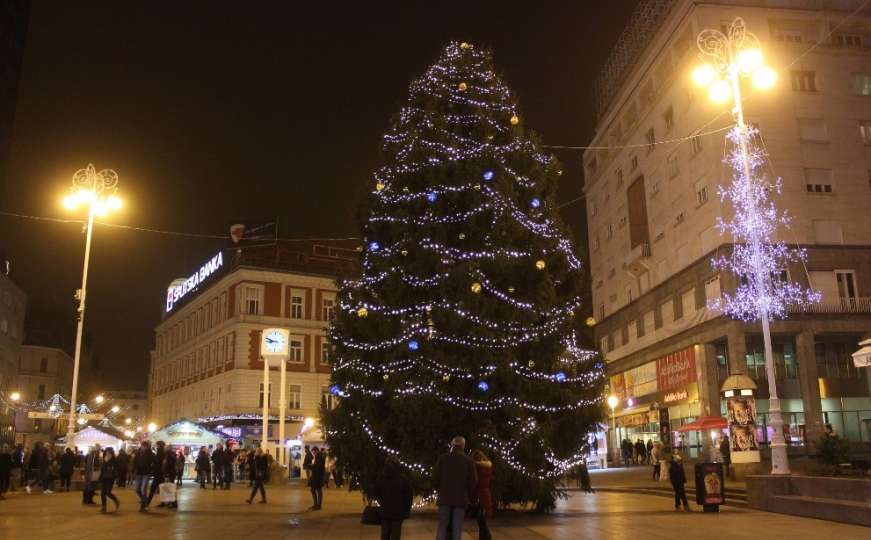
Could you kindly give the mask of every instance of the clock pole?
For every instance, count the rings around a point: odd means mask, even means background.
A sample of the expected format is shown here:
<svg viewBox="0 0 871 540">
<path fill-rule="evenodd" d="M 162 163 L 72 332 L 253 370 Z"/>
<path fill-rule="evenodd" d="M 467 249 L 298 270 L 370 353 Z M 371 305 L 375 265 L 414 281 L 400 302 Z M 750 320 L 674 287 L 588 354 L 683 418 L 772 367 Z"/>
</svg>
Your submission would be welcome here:
<svg viewBox="0 0 871 540">
<path fill-rule="evenodd" d="M 276 450 L 276 457 L 281 465 L 287 465 L 287 461 L 285 441 L 285 429 L 286 399 L 286 360 L 283 356 L 280 360 L 280 385 L 279 424 L 279 446 Z"/>
<path fill-rule="evenodd" d="M 269 356 L 262 356 L 264 368 L 263 387 L 263 400 L 262 423 L 261 449 L 265 452 L 267 448 L 269 417 L 269 399 L 270 395 L 269 388 Z"/>
</svg>

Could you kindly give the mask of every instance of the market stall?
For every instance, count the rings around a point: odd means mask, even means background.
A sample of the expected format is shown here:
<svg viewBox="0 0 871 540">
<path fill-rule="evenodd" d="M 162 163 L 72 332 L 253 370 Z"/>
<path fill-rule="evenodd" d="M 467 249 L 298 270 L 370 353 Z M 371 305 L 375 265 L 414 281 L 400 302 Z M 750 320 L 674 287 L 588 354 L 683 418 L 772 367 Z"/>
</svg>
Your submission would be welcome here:
<svg viewBox="0 0 871 540">
<path fill-rule="evenodd" d="M 169 449 L 183 452 L 185 460 L 184 478 L 190 479 L 195 477 L 194 467 L 196 456 L 200 449 L 204 447 L 208 449 L 214 448 L 217 444 L 225 445 L 227 440 L 224 436 L 186 418 L 182 418 L 148 435 L 148 439 L 153 446 L 159 441 L 163 441 Z"/>
</svg>

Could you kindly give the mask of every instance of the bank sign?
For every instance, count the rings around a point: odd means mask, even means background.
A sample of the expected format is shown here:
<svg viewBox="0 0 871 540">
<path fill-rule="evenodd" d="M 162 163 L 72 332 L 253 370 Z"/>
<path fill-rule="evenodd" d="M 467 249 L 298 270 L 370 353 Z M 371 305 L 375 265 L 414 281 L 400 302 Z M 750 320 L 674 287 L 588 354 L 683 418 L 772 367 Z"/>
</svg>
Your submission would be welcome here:
<svg viewBox="0 0 871 540">
<path fill-rule="evenodd" d="M 166 306 L 166 313 L 170 312 L 176 303 L 188 294 L 193 291 L 215 273 L 223 266 L 223 259 L 222 252 L 220 252 L 203 265 L 199 270 L 189 277 L 180 282 L 176 281 L 167 289 Z"/>
</svg>

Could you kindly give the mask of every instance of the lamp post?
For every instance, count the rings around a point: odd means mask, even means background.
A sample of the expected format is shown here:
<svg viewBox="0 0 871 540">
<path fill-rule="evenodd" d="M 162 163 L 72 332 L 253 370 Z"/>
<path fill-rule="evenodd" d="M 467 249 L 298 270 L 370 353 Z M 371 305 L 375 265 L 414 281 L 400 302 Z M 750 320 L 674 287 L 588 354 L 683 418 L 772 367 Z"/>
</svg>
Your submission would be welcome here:
<svg viewBox="0 0 871 540">
<path fill-rule="evenodd" d="M 706 29 L 699 34 L 697 41 L 702 57 L 710 62 L 695 69 L 692 76 L 697 85 L 708 87 L 710 98 L 717 103 L 733 99 L 733 114 L 736 122 L 743 174 L 748 181 L 753 181 L 748 142 L 751 135 L 745 122 L 741 90 L 741 78 L 750 78 L 756 88 L 764 89 L 772 87 L 776 81 L 776 73 L 769 67 L 763 65 L 763 57 L 757 37 L 746 30 L 743 19 L 739 17 L 732 22 L 726 34 L 718 30 Z M 776 385 L 769 320 L 769 296 L 771 288 L 771 277 L 762 261 L 762 245 L 765 240 L 760 231 L 749 227 L 747 242 L 752 258 L 752 272 L 755 282 L 761 286 L 763 292 L 756 302 L 756 311 L 762 325 L 764 353 L 769 390 L 769 410 L 773 432 L 770 444 L 772 463 L 772 474 L 790 474 L 785 441 L 783 435 L 783 423 Z M 752 223 L 767 210 L 754 201 L 744 201 L 749 209 L 748 222 Z"/>
<path fill-rule="evenodd" d="M 97 172 L 91 163 L 86 168 L 78 171 L 73 175 L 71 192 L 64 198 L 63 203 L 67 209 L 74 210 L 81 204 L 87 205 L 88 213 L 82 281 L 82 285 L 76 296 L 79 301 L 72 387 L 66 441 L 67 448 L 75 449 L 76 403 L 84 319 L 86 302 L 88 270 L 94 220 L 94 216 L 103 217 L 111 210 L 121 209 L 122 201 L 116 194 L 118 181 L 118 174 L 109 168 Z"/>
<path fill-rule="evenodd" d="M 612 445 L 612 463 L 619 463 L 619 456 L 616 452 L 617 448 L 617 440 L 615 420 L 615 409 L 619 402 L 619 398 L 614 395 L 610 395 L 607 399 L 607 403 L 610 408 L 611 414 L 611 419 Z"/>
</svg>

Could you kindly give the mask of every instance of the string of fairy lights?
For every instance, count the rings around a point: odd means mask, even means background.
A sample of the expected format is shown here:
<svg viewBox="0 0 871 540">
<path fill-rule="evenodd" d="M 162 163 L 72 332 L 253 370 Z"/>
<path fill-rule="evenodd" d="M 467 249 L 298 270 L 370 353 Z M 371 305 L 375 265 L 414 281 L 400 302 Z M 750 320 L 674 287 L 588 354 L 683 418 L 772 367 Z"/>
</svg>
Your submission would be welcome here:
<svg viewBox="0 0 871 540">
<path fill-rule="evenodd" d="M 374 328 L 374 332 L 344 332 L 331 327 L 330 340 L 337 346 L 330 392 L 345 399 L 403 399 L 428 396 L 455 408 L 473 412 L 514 412 L 518 431 L 508 438 L 541 436 L 538 424 L 529 421 L 528 414 L 560 414 L 602 403 L 594 389 L 605 376 L 594 352 L 581 349 L 571 328 L 575 312 L 583 305 L 581 295 L 571 289 L 567 296 L 536 295 L 527 281 L 512 286 L 498 281 L 485 270 L 495 264 L 527 269 L 537 287 L 557 287 L 582 268 L 563 229 L 554 219 L 553 192 L 561 172 L 555 158 L 540 152 L 534 143 L 523 136 L 520 117 L 509 90 L 489 67 L 489 57 L 467 44 L 451 44 L 437 63 L 411 85 L 409 102 L 382 141 L 389 161 L 375 172 L 371 208 L 363 238 L 361 279 L 342 281 L 338 309 L 353 323 Z M 583 454 L 583 448 L 562 460 L 548 453 L 547 463 L 539 470 L 512 456 L 512 443 L 493 439 L 490 445 L 509 465 L 534 478 L 552 478 Z M 545 384 L 572 391 L 519 398 L 494 375 L 502 369 L 517 376 L 528 385 Z M 370 441 L 385 454 L 396 456 L 407 470 L 424 475 L 429 468 L 404 460 L 360 414 L 351 413 Z M 534 356 L 517 349 L 546 341 L 560 349 L 555 370 L 538 368 Z M 467 365 L 442 351 L 481 350 L 485 359 L 480 365 Z M 413 293 L 396 303 L 385 301 L 379 287 L 408 286 Z M 438 177 L 443 169 L 462 170 L 466 180 L 455 184 L 417 178 Z M 442 288 L 458 284 L 466 290 L 467 298 L 440 294 Z M 488 298 L 499 310 L 480 311 L 476 298 Z M 439 114 L 442 108 L 417 105 L 441 99 L 448 114 Z M 433 261 L 426 270 L 406 262 L 419 259 Z M 479 126 L 490 134 L 477 138 L 471 135 Z M 511 240 L 503 240 L 506 228 L 515 231 Z M 553 365 L 554 358 L 547 358 L 540 366 Z M 416 231 L 411 235 L 391 233 L 404 230 Z M 446 229 L 453 229 L 452 237 L 444 238 Z"/>
<path fill-rule="evenodd" d="M 772 194 L 781 194 L 782 180 L 764 181 L 764 169 L 768 155 L 755 141 L 759 131 L 752 127 L 742 129 L 735 127 L 726 134 L 732 145 L 724 160 L 733 172 L 732 182 L 726 186 L 721 185 L 718 190 L 721 200 L 730 202 L 736 210 L 730 220 L 719 218 L 717 225 L 722 234 L 730 234 L 736 240 L 731 254 L 712 259 L 714 269 L 729 270 L 741 277 L 734 292 L 725 292 L 711 303 L 711 307 L 722 311 L 730 317 L 746 321 L 755 321 L 763 311 L 773 318 L 786 318 L 790 307 L 807 307 L 820 301 L 821 294 L 796 282 L 780 279 L 781 272 L 791 263 L 804 263 L 807 258 L 806 249 L 788 246 L 782 241 L 775 241 L 777 229 L 781 226 L 788 228 L 790 220 L 787 214 L 778 210 L 770 199 Z M 745 171 L 742 144 L 748 149 L 746 158 L 750 167 Z"/>
</svg>

